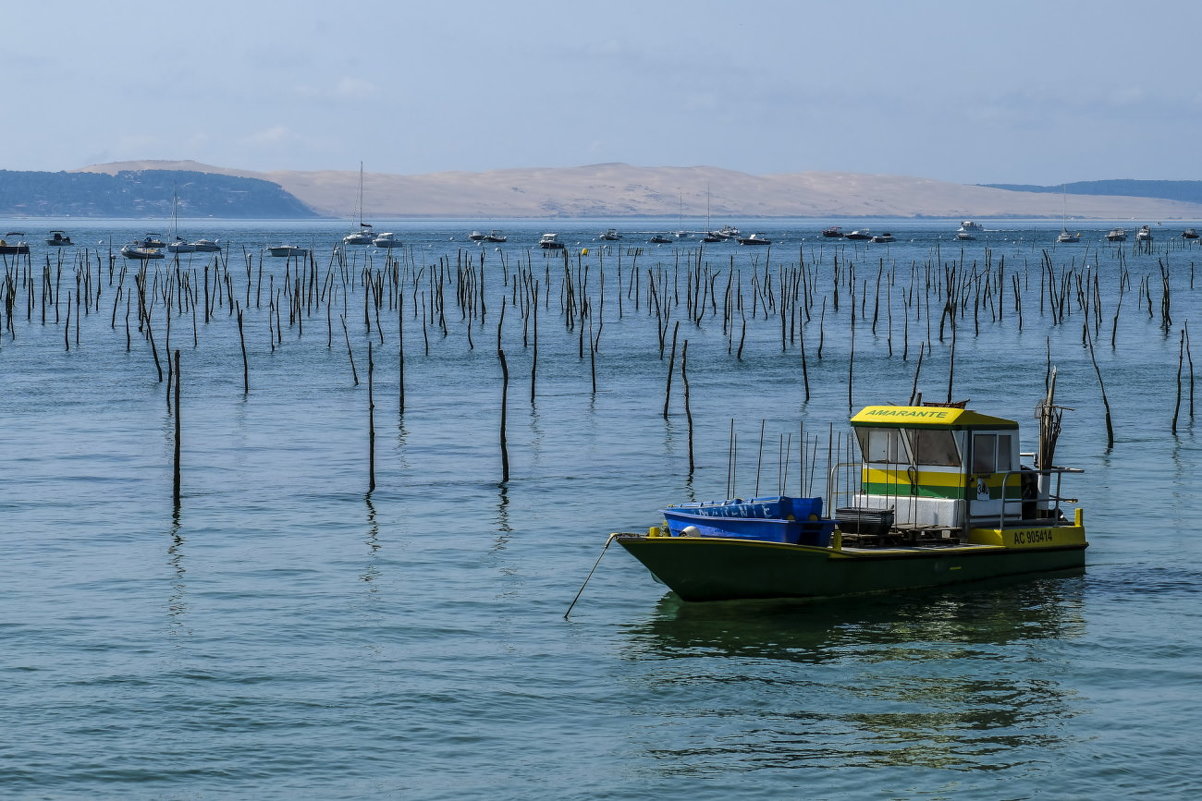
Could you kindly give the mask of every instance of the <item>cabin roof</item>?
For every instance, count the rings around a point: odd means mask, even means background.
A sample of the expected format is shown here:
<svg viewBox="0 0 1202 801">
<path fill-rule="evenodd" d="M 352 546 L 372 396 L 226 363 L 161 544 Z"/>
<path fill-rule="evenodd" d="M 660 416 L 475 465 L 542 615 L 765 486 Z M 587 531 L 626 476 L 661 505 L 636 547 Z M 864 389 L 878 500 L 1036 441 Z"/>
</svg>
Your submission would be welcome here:
<svg viewBox="0 0 1202 801">
<path fill-rule="evenodd" d="M 1018 429 L 1018 424 L 1014 421 L 982 414 L 969 409 L 950 407 L 916 406 L 867 406 L 851 418 L 851 425 L 856 426 L 955 429 Z"/>
</svg>

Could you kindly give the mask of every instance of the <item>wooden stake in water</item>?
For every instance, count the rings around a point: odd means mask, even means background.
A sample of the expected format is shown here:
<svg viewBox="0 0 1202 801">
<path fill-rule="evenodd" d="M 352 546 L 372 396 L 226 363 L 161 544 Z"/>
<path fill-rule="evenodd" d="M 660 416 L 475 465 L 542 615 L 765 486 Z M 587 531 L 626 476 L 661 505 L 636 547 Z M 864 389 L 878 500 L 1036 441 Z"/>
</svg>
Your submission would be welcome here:
<svg viewBox="0 0 1202 801">
<path fill-rule="evenodd" d="M 173 373 L 174 377 L 174 443 L 173 466 L 173 507 L 178 511 L 181 501 L 181 413 L 180 409 L 181 397 L 180 351 L 176 350 L 173 357 L 174 365 Z"/>
<path fill-rule="evenodd" d="M 505 309 L 504 300 L 502 298 L 497 333 L 497 352 L 502 372 L 502 390 L 499 440 L 502 463 L 502 482 L 508 482 L 510 477 L 510 470 L 507 443 L 506 425 L 507 421 L 507 402 L 509 375 L 506 358 L 502 345 L 502 330 Z"/>
<path fill-rule="evenodd" d="M 368 341 L 368 369 L 367 373 L 368 395 L 369 453 L 369 483 L 368 496 L 372 493 L 376 487 L 375 460 L 375 446 L 376 438 L 374 420 L 374 364 L 372 343 Z"/>
<path fill-rule="evenodd" d="M 688 340 L 684 339 L 681 357 L 681 378 L 683 390 L 683 399 L 688 431 L 688 469 L 690 477 L 694 472 L 695 468 L 694 447 L 694 430 L 690 404 L 690 391 L 687 373 L 687 356 Z"/>
</svg>

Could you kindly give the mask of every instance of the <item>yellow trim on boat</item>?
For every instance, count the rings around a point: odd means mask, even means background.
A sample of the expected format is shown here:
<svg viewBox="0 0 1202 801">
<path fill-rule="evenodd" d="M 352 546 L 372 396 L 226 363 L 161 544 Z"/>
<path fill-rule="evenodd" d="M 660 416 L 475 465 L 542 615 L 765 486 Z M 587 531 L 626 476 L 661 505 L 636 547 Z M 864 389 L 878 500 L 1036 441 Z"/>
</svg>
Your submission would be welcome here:
<svg viewBox="0 0 1202 801">
<path fill-rule="evenodd" d="M 993 528 L 974 528 L 969 531 L 968 542 L 976 544 L 1001 546 L 1011 549 L 1024 549 L 1056 548 L 1086 545 L 1082 510 L 1077 508 L 1073 525 L 997 529 Z"/>
<path fill-rule="evenodd" d="M 868 406 L 850 419 L 851 425 L 874 425 L 941 428 L 1009 428 L 1018 429 L 1018 424 L 1014 421 L 982 414 L 971 410 L 951 407 L 901 406 Z"/>
</svg>

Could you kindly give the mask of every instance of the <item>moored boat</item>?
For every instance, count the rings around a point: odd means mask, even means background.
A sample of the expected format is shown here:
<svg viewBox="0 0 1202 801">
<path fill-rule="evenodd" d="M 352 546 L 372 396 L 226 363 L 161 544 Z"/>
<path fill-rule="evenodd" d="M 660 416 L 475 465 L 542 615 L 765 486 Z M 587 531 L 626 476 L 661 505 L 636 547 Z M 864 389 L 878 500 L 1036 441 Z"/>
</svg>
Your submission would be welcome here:
<svg viewBox="0 0 1202 801">
<path fill-rule="evenodd" d="M 503 243 L 507 241 L 507 236 L 499 230 L 494 229 L 483 237 L 484 241 L 492 243 Z"/>
<path fill-rule="evenodd" d="M 843 233 L 840 226 L 830 226 L 823 229 L 821 233 L 822 236 L 828 238 L 843 238 Z"/>
<path fill-rule="evenodd" d="M 217 241 L 201 238 L 190 243 L 193 248 L 196 252 L 219 252 L 222 248 Z"/>
<path fill-rule="evenodd" d="M 545 249 L 564 249 L 564 244 L 558 240 L 558 234 L 554 233 L 544 233 L 539 240 L 539 247 Z"/>
<path fill-rule="evenodd" d="M 26 254 L 30 253 L 28 243 L 21 238 L 14 242 L 9 241 L 9 237 L 24 237 L 24 232 L 11 231 L 6 233 L 4 238 L 0 239 L 0 254 L 9 255 L 17 255 Z"/>
<path fill-rule="evenodd" d="M 375 247 L 389 249 L 402 246 L 403 242 L 398 235 L 392 232 L 382 232 L 373 239 L 372 243 Z"/>
<path fill-rule="evenodd" d="M 477 230 L 473 230 L 468 236 L 468 239 L 472 241 L 483 241 L 487 235 Z"/>
<path fill-rule="evenodd" d="M 674 240 L 670 237 L 664 234 L 655 234 L 648 240 L 650 243 L 661 244 L 672 243 Z"/>
<path fill-rule="evenodd" d="M 266 248 L 272 257 L 305 257 L 309 255 L 309 249 L 292 245 L 279 245 Z"/>
<path fill-rule="evenodd" d="M 772 240 L 768 238 L 762 233 L 753 233 L 746 237 L 740 237 L 737 240 L 740 245 L 772 245 Z"/>
<path fill-rule="evenodd" d="M 960 231 L 973 232 L 982 232 L 985 230 L 983 226 L 971 220 L 963 220 L 959 229 Z"/>
<path fill-rule="evenodd" d="M 1116 242 L 1126 241 L 1127 237 L 1126 230 L 1120 227 L 1111 229 L 1106 235 L 1107 241 Z"/>
<path fill-rule="evenodd" d="M 1150 226 L 1145 224 L 1138 229 L 1136 236 L 1137 241 L 1152 241 L 1153 237 L 1150 230 Z"/>
<path fill-rule="evenodd" d="M 69 236 L 64 231 L 58 230 L 49 232 L 49 236 L 46 240 L 46 244 L 50 246 L 71 246 L 74 244 Z"/>
<path fill-rule="evenodd" d="M 125 258 L 133 260 L 151 260 L 165 258 L 161 248 L 146 246 L 144 240 L 140 242 L 134 242 L 123 246 L 120 251 Z"/>
<path fill-rule="evenodd" d="M 870 240 L 872 235 L 868 229 L 857 229 L 845 235 L 845 238 L 851 240 Z"/>
<path fill-rule="evenodd" d="M 621 236 L 616 229 L 610 228 L 598 236 L 601 241 L 617 241 L 621 239 Z"/>
<path fill-rule="evenodd" d="M 1062 231 L 1057 235 L 1056 240 L 1057 243 L 1080 243 L 1080 233 L 1069 232 L 1066 228 L 1062 228 Z"/>
<path fill-rule="evenodd" d="M 376 236 L 372 228 L 372 224 L 368 223 L 360 222 L 358 231 L 354 231 L 344 236 L 341 240 L 343 244 L 352 245 L 372 245 Z"/>
<path fill-rule="evenodd" d="M 1082 509 L 1067 513 L 1061 493 L 1062 476 L 1081 471 L 1052 465 L 1062 409 L 1053 404 L 1051 391 L 1039 407 L 1040 441 L 1033 468 L 1021 465 L 1018 423 L 955 405 L 868 406 L 850 420 L 861 451 L 859 462 L 830 466 L 826 507 L 835 506 L 834 514 L 823 518 L 823 499 L 763 498 L 664 508 L 665 526 L 651 528 L 646 534 L 618 533 L 612 538 L 686 602 L 760 598 L 817 598 L 943 585 L 1006 576 L 1083 567 L 1086 544 Z M 839 489 L 840 475 L 855 476 L 849 488 Z"/>
<path fill-rule="evenodd" d="M 187 253 L 196 252 L 196 246 L 188 242 L 183 238 L 177 236 L 172 242 L 166 245 L 166 250 L 171 253 Z"/>
<path fill-rule="evenodd" d="M 1181 237 L 1185 239 L 1198 239 L 1199 235 L 1195 228 L 1187 228 L 1181 233 Z"/>
<path fill-rule="evenodd" d="M 890 232 L 884 232 L 883 234 L 875 235 L 870 240 L 875 243 L 888 243 L 895 242 L 896 238 Z"/>
</svg>

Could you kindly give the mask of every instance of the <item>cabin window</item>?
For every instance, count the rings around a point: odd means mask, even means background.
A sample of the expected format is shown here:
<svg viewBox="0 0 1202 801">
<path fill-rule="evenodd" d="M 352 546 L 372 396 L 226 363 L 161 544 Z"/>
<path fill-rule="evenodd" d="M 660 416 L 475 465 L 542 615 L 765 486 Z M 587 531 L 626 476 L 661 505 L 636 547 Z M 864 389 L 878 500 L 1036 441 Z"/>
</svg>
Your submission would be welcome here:
<svg viewBox="0 0 1202 801">
<path fill-rule="evenodd" d="M 973 448 L 972 469 L 974 473 L 988 473 L 1007 472 L 1014 469 L 1012 459 L 1012 435 L 1008 434 L 978 433 L 973 435 Z"/>
<path fill-rule="evenodd" d="M 948 430 L 926 429 L 916 429 L 911 431 L 912 443 L 916 463 L 923 465 L 959 467 L 961 463 L 959 453 L 953 433 Z"/>
<path fill-rule="evenodd" d="M 874 463 L 903 463 L 907 461 L 902 445 L 902 435 L 900 429 L 868 428 L 857 428 L 856 432 L 865 462 Z"/>
</svg>

